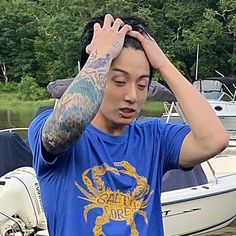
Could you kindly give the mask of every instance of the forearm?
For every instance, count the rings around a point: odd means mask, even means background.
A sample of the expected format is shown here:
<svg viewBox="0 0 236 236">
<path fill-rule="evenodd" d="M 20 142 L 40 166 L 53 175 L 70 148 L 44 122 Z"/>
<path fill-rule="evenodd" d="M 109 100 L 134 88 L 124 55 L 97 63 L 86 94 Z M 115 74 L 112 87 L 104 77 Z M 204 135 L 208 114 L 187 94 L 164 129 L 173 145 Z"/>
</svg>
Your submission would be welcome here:
<svg viewBox="0 0 236 236">
<path fill-rule="evenodd" d="M 104 58 L 100 57 L 97 53 L 91 53 L 87 62 L 77 77 L 73 81 L 57 104 L 57 105 L 52 113 L 43 126 L 42 138 L 44 146 L 49 153 L 58 153 L 66 149 L 79 139 L 87 125 L 89 124 L 97 112 L 102 101 L 108 72 L 109 70 L 112 59 L 110 55 L 108 55 Z"/>
</svg>

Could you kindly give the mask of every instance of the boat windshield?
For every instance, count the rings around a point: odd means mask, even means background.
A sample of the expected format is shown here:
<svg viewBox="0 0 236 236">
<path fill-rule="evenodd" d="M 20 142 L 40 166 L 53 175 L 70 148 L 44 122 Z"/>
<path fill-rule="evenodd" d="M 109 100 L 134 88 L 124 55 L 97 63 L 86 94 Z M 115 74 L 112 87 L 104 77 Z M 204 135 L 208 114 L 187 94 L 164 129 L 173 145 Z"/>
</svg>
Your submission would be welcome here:
<svg viewBox="0 0 236 236">
<path fill-rule="evenodd" d="M 225 101 L 231 101 L 233 100 L 232 97 L 231 97 L 227 94 L 225 92 L 219 91 L 204 91 L 203 93 L 204 97 L 208 100 L 216 100 L 220 101 L 218 100 Z"/>
<path fill-rule="evenodd" d="M 218 91 L 204 91 L 203 94 L 206 99 L 215 100 L 220 100 L 223 94 L 222 92 Z"/>
</svg>

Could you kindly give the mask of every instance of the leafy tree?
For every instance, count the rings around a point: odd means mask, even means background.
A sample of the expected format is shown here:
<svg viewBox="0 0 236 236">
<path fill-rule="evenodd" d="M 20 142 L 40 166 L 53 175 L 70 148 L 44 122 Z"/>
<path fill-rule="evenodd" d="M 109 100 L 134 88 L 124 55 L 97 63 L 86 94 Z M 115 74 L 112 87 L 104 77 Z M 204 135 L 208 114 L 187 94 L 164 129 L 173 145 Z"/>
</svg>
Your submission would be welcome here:
<svg viewBox="0 0 236 236">
<path fill-rule="evenodd" d="M 30 100 L 32 101 L 41 100 L 45 98 L 47 93 L 46 89 L 44 88 L 39 87 L 34 78 L 29 76 L 24 76 L 26 77 L 22 77 L 20 84 L 19 82 L 17 88 L 18 93 L 18 97 L 23 100 Z"/>
<path fill-rule="evenodd" d="M 28 74 L 30 75 L 34 75 L 37 65 L 34 48 L 34 40 L 37 35 L 37 25 L 33 18 L 31 14 L 28 10 L 25 4 L 21 1 L 1 1 L 0 9 L 0 54 L 1 76 L 7 82 L 11 80 L 18 81 L 20 77 Z"/>
<path fill-rule="evenodd" d="M 22 77 L 29 78 L 35 78 L 34 82 L 44 87 L 50 81 L 75 76 L 78 72 L 78 63 L 80 51 L 80 39 L 84 25 L 93 17 L 110 13 L 116 16 L 131 15 L 138 16 L 146 20 L 149 24 L 153 35 L 162 48 L 189 80 L 193 80 L 195 76 L 196 56 L 196 50 L 198 43 L 200 47 L 200 52 L 198 77 L 216 76 L 216 69 L 226 76 L 235 75 L 236 67 L 236 16 L 235 12 L 236 4 L 235 0 L 155 0 L 105 0 L 101 1 L 95 0 L 60 0 L 56 1 L 46 0 L 39 1 L 35 0 L 0 0 L 0 81 L 5 82 L 13 81 L 20 82 Z"/>
</svg>

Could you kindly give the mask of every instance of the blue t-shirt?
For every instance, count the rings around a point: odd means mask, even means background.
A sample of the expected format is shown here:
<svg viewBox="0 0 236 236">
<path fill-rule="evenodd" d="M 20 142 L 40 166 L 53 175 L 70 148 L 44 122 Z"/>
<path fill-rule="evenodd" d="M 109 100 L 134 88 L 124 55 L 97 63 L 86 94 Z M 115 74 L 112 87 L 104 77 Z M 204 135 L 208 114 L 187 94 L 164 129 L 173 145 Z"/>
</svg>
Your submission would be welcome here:
<svg viewBox="0 0 236 236">
<path fill-rule="evenodd" d="M 44 209 L 47 219 L 50 236 L 106 235 L 111 236 L 120 235 L 163 236 L 163 227 L 160 198 L 161 190 L 161 180 L 165 172 L 171 169 L 178 168 L 178 158 L 182 143 L 189 130 L 189 126 L 166 124 L 157 119 L 145 119 L 133 121 L 126 129 L 122 135 L 115 136 L 100 131 L 91 124 L 87 127 L 82 136 L 70 149 L 58 155 L 52 163 L 47 162 L 44 155 L 48 155 L 43 150 L 41 137 L 42 127 L 52 110 L 48 110 L 38 115 L 29 127 L 29 140 L 34 159 L 34 165 L 40 185 Z"/>
</svg>

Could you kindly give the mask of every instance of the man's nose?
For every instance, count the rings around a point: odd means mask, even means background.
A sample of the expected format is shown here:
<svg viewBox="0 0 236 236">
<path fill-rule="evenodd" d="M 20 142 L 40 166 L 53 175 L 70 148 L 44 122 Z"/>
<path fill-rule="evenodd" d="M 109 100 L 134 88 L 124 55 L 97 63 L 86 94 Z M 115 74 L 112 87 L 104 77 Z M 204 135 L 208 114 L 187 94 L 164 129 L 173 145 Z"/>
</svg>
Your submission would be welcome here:
<svg viewBox="0 0 236 236">
<path fill-rule="evenodd" d="M 125 99 L 125 101 L 132 103 L 137 102 L 138 97 L 137 94 L 137 89 L 135 85 L 132 85 L 128 87 L 126 91 L 124 99 Z"/>
</svg>

